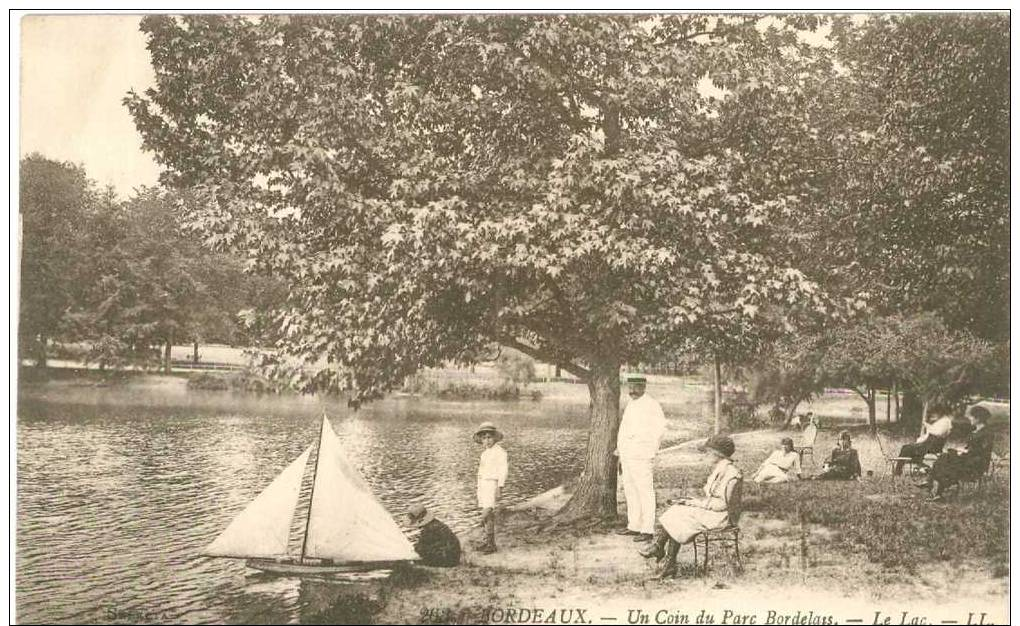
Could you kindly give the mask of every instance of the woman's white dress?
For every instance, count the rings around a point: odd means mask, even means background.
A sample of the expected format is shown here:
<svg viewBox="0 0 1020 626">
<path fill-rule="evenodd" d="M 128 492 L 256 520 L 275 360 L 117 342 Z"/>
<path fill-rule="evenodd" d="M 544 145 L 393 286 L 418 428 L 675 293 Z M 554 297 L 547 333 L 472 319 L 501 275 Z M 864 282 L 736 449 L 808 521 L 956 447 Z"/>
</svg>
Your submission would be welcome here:
<svg viewBox="0 0 1020 626">
<path fill-rule="evenodd" d="M 725 528 L 728 524 L 728 515 L 726 497 L 727 486 L 734 480 L 742 480 L 742 473 L 730 459 L 721 459 L 715 466 L 704 487 L 705 498 L 686 504 L 676 504 L 672 506 L 660 516 L 659 521 L 671 538 L 680 543 L 689 543 L 695 535 L 704 531 Z"/>
<path fill-rule="evenodd" d="M 786 452 L 782 450 L 775 450 L 764 462 L 754 478 L 755 483 L 770 483 L 785 482 L 793 479 L 801 474 L 800 457 L 798 453 L 794 451 Z"/>
</svg>

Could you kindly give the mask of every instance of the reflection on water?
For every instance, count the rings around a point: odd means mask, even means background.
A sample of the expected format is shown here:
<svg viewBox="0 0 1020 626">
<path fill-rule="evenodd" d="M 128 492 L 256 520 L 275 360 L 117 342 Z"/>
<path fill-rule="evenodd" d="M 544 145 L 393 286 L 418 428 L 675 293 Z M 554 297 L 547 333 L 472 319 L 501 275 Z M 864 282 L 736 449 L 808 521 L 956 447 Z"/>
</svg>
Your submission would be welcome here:
<svg viewBox="0 0 1020 626">
<path fill-rule="evenodd" d="M 551 403 L 462 403 L 396 398 L 374 403 L 355 413 L 331 401 L 307 397 L 262 397 L 213 392 L 190 392 L 178 386 L 155 385 L 150 388 L 88 388 L 54 384 L 26 387 L 21 393 L 17 438 L 18 495 L 16 565 L 17 618 L 19 622 L 290 622 L 343 621 L 348 610 L 353 623 L 373 611 L 373 589 L 371 581 L 341 583 L 266 577 L 244 567 L 243 561 L 196 556 L 232 518 L 317 436 L 319 419 L 325 410 L 350 457 L 388 509 L 403 524 L 401 513 L 415 503 L 425 504 L 457 531 L 469 530 L 477 521 L 474 480 L 480 449 L 470 438 L 479 421 L 494 420 L 504 428 L 511 472 L 504 494 L 506 503 L 517 502 L 554 486 L 579 471 L 586 438 L 586 405 Z"/>
</svg>

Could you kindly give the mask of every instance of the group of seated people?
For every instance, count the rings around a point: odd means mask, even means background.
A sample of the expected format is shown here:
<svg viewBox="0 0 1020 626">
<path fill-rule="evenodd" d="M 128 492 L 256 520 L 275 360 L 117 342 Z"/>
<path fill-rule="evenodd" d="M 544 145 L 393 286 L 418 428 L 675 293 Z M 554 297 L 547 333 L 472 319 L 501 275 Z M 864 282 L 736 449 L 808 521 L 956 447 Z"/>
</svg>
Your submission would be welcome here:
<svg viewBox="0 0 1020 626">
<path fill-rule="evenodd" d="M 921 436 L 914 442 L 903 446 L 893 467 L 893 475 L 900 475 L 905 463 L 911 463 L 927 472 L 927 477 L 918 486 L 931 489 L 931 500 L 941 501 L 945 489 L 961 482 L 976 480 L 987 471 L 991 460 L 993 438 L 987 426 L 990 416 L 989 410 L 981 406 L 971 406 L 966 415 L 973 429 L 963 448 L 944 450 L 953 425 L 950 416 L 936 417 L 924 423 Z M 799 454 L 794 449 L 793 439 L 787 437 L 781 440 L 781 447 L 773 452 L 762 464 L 753 477 L 755 483 L 778 483 L 804 478 Z M 857 451 L 853 448 L 850 433 L 844 430 L 839 433 L 836 446 L 818 474 L 805 478 L 817 480 L 859 480 L 863 474 Z M 930 471 L 923 462 L 924 457 L 930 454 L 938 455 Z"/>
<path fill-rule="evenodd" d="M 742 473 L 731 458 L 736 449 L 733 440 L 725 435 L 714 435 L 700 449 L 709 454 L 714 466 L 703 489 L 704 497 L 693 499 L 683 499 L 671 505 L 659 518 L 654 541 L 639 553 L 644 557 L 656 559 L 661 565 L 660 577 L 667 578 L 677 575 L 677 556 L 681 545 L 692 542 L 701 532 L 725 529 L 735 521 L 729 504 L 739 499 L 739 486 L 743 479 Z M 987 471 L 991 458 L 993 438 L 987 426 L 990 416 L 988 410 L 980 406 L 973 406 L 966 412 L 973 429 L 962 449 L 945 451 L 938 457 L 922 485 L 931 488 L 931 499 L 940 500 L 945 489 L 962 481 L 975 480 Z M 853 447 L 850 433 L 844 429 L 838 434 L 837 443 L 818 474 L 807 478 L 814 480 L 861 480 L 862 469 L 858 453 Z M 755 474 L 753 480 L 760 484 L 802 479 L 800 455 L 794 448 L 793 439 L 782 438 L 781 446 L 768 457 Z M 913 458 L 927 454 L 941 441 L 937 451 L 941 452 L 953 423 L 947 416 L 948 427 L 939 419 L 928 425 L 918 441 L 901 449 L 901 456 Z"/>
<path fill-rule="evenodd" d="M 972 429 L 963 448 L 946 450 L 938 455 L 925 480 L 921 481 L 917 486 L 930 489 L 930 498 L 934 501 L 942 501 L 944 490 L 961 482 L 978 480 L 988 470 L 993 450 L 993 436 L 988 424 L 990 413 L 985 407 L 973 406 L 966 413 Z M 916 457 L 917 453 L 916 449 L 906 450 L 904 445 L 900 455 Z M 932 438 L 929 430 L 928 439 Z M 943 437 L 942 446 L 946 443 Z"/>
<path fill-rule="evenodd" d="M 781 440 L 781 447 L 773 452 L 762 464 L 753 478 L 755 483 L 776 483 L 804 479 L 799 452 L 794 450 L 794 444 L 792 438 L 786 437 Z M 817 480 L 851 480 L 860 479 L 862 471 L 857 451 L 853 448 L 850 433 L 844 430 L 839 433 L 836 446 L 818 474 L 805 478 Z"/>
</svg>

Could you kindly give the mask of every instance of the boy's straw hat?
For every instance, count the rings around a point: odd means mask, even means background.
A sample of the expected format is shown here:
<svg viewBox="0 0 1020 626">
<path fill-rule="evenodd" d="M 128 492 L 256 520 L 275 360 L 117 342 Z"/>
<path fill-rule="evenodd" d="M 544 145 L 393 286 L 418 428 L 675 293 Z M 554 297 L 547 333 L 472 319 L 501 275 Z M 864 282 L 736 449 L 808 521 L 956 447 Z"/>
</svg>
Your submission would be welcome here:
<svg viewBox="0 0 1020 626">
<path fill-rule="evenodd" d="M 488 432 L 494 434 L 497 443 L 503 439 L 503 435 L 493 423 L 489 422 L 484 422 L 477 429 L 473 437 L 476 443 L 481 443 L 481 435 Z"/>
</svg>

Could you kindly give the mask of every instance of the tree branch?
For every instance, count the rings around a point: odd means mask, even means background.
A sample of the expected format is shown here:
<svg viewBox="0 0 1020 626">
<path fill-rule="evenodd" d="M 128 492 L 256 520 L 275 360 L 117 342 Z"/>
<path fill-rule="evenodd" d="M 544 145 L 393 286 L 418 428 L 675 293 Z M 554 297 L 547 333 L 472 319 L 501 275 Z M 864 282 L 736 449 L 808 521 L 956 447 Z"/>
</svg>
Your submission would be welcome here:
<svg viewBox="0 0 1020 626">
<path fill-rule="evenodd" d="M 512 337 L 506 336 L 500 338 L 500 342 L 525 354 L 539 360 L 557 365 L 569 373 L 585 381 L 589 380 L 591 375 L 590 371 L 574 363 L 568 362 L 563 362 L 551 354 L 522 342 Z"/>
<path fill-rule="evenodd" d="M 852 388 L 870 407 L 871 403 L 866 393 L 861 391 L 858 387 L 854 386 L 850 388 Z"/>
</svg>

